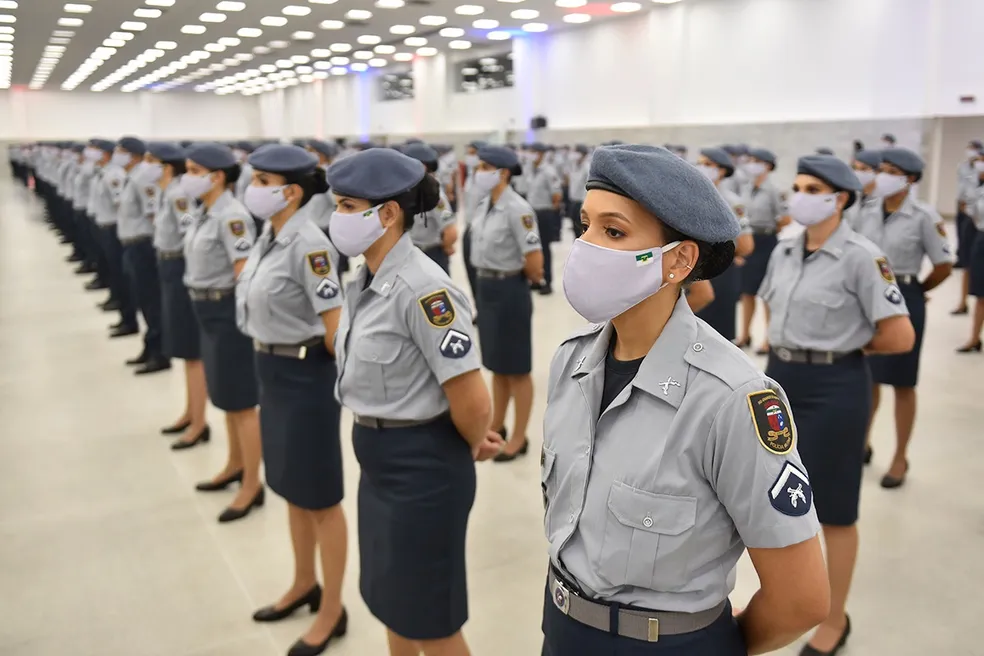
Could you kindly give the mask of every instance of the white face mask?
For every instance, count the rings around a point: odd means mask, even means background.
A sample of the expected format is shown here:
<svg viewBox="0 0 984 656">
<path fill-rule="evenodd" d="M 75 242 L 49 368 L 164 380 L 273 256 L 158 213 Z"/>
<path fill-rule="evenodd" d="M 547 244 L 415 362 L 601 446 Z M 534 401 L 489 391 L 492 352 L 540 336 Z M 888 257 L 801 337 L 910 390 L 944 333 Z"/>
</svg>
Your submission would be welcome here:
<svg viewBox="0 0 984 656">
<path fill-rule="evenodd" d="M 757 178 L 767 171 L 767 165 L 763 162 L 748 162 L 742 165 L 742 169 L 749 178 Z"/>
<path fill-rule="evenodd" d="M 881 143 L 883 149 L 894 148 L 895 144 L 889 141 L 885 140 L 884 139 Z"/>
<path fill-rule="evenodd" d="M 819 223 L 833 216 L 837 211 L 837 193 L 825 194 L 807 194 L 803 192 L 795 192 L 789 202 L 788 208 L 790 217 L 799 224 L 809 226 Z"/>
<path fill-rule="evenodd" d="M 973 162 L 973 167 L 976 172 L 980 173 L 984 173 L 984 160 L 977 160 Z"/>
<path fill-rule="evenodd" d="M 101 159 L 103 152 L 96 148 L 91 147 L 87 147 L 83 152 L 83 156 L 85 160 L 91 162 L 95 162 Z"/>
<path fill-rule="evenodd" d="M 715 166 L 703 165 L 698 165 L 697 168 L 706 178 L 712 182 L 717 182 L 719 178 L 720 174 L 720 170 Z"/>
<path fill-rule="evenodd" d="M 477 154 L 467 154 L 464 159 L 466 165 L 468 169 L 473 169 L 478 166 L 480 161 Z"/>
<path fill-rule="evenodd" d="M 379 213 L 381 205 L 359 213 L 349 214 L 336 211 L 332 214 L 329 225 L 329 233 L 331 241 L 340 252 L 349 257 L 355 257 L 362 254 L 386 232 L 386 228 L 381 223 Z"/>
<path fill-rule="evenodd" d="M 501 177 L 498 170 L 490 171 L 476 171 L 473 180 L 475 188 L 485 195 L 490 194 L 495 187 L 501 182 Z"/>
<path fill-rule="evenodd" d="M 207 174 L 203 176 L 186 173 L 181 178 L 179 183 L 182 190 L 187 194 L 195 199 L 199 199 L 211 190 L 213 185 L 210 175 Z"/>
<path fill-rule="evenodd" d="M 876 176 L 875 180 L 876 184 L 874 192 L 874 195 L 878 197 L 886 197 L 891 196 L 904 190 L 908 185 L 908 178 L 904 175 L 897 175 L 883 172 L 879 172 Z"/>
<path fill-rule="evenodd" d="M 283 192 L 288 186 L 271 187 L 257 186 L 250 184 L 245 191 L 243 201 L 248 210 L 255 216 L 266 221 L 287 207 L 289 203 Z"/>
<path fill-rule="evenodd" d="M 132 160 L 132 156 L 128 153 L 124 152 L 114 152 L 111 159 L 112 164 L 119 167 L 124 168 L 130 164 Z"/>
<path fill-rule="evenodd" d="M 572 247 L 564 269 L 563 278 L 563 287 L 566 298 L 574 310 L 588 321 L 597 323 L 611 320 L 660 291 L 665 285 L 662 278 L 662 254 L 678 246 L 680 242 L 672 242 L 664 246 L 640 251 L 623 251 L 598 246 L 577 238 Z M 604 271 L 606 275 L 598 275 L 598 271 Z"/>
<path fill-rule="evenodd" d="M 974 160 L 980 156 L 980 152 L 974 149 L 968 149 L 964 152 L 968 160 Z"/>
<path fill-rule="evenodd" d="M 855 174 L 863 186 L 866 187 L 870 184 L 875 180 L 876 174 L 873 170 L 854 170 Z"/>
<path fill-rule="evenodd" d="M 141 180 L 144 184 L 151 185 L 157 184 L 163 175 L 163 164 L 159 162 L 146 162 L 142 164 L 142 169 L 140 175 Z"/>
</svg>

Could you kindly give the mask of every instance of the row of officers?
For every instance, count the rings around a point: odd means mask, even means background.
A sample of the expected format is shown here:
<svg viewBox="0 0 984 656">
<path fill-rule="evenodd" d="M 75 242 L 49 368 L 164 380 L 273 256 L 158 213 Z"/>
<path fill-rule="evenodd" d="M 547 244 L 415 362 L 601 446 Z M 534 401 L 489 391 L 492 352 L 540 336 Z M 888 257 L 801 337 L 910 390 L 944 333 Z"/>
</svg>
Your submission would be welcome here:
<svg viewBox="0 0 984 656">
<path fill-rule="evenodd" d="M 757 291 L 770 310 L 768 366 L 764 375 L 734 343 L 690 309 L 698 288 L 728 276 L 750 231 L 719 186 L 731 166 L 711 148 L 696 167 L 664 148 L 614 145 L 593 152 L 579 214 L 582 231 L 563 269 L 563 291 L 572 308 L 591 323 L 561 343 L 550 368 L 540 462 L 550 565 L 544 592 L 543 654 L 676 654 L 725 656 L 768 653 L 817 627 L 802 655 L 836 654 L 851 634 L 846 604 L 857 553 L 859 493 L 872 400 L 872 369 L 907 370 L 921 335 L 911 303 L 948 274 L 948 249 L 932 211 L 907 196 L 922 164 L 910 151 L 881 152 L 876 179 L 902 178 L 904 185 L 880 199 L 881 228 L 911 249 L 914 234 L 936 267 L 924 281 L 887 236 L 882 247 L 861 233 L 869 208 L 850 220 L 867 187 L 851 166 L 827 154 L 803 157 L 787 205 L 788 217 L 803 228 L 798 236 L 772 249 Z M 256 621 L 275 621 L 309 606 L 317 618 L 291 654 L 319 653 L 347 629 L 340 588 L 345 562 L 339 417 L 341 405 L 354 413 L 353 443 L 360 466 L 359 521 L 360 591 L 372 613 L 386 625 L 392 655 L 470 653 L 460 630 L 468 617 L 464 537 L 475 490 L 475 460 L 514 458 L 528 449 L 526 426 L 531 398 L 530 286 L 544 283 L 540 214 L 512 185 L 524 170 L 516 151 L 480 146 L 472 178 L 484 191 L 465 240 L 476 275 L 477 333 L 467 295 L 409 238 L 413 228 L 448 201 L 426 162 L 391 149 L 368 149 L 320 169 L 317 156 L 295 146 L 263 146 L 247 158 L 253 172 L 241 204 L 232 193 L 242 171 L 233 152 L 224 146 L 150 144 L 144 159 L 162 193 L 153 222 L 185 226 L 182 245 L 183 320 L 164 324 L 199 349 L 209 396 L 227 415 L 229 462 L 202 490 L 241 486 L 224 519 L 240 518 L 264 500 L 258 471 L 262 451 L 268 486 L 288 500 L 296 577 L 280 601 L 257 612 Z M 744 610 L 730 607 L 737 560 L 747 548 L 762 586 Z M 338 260 L 361 255 L 366 260 L 342 291 Z M 326 234 L 314 220 L 328 188 L 332 205 Z M 516 403 L 513 436 L 504 442 L 504 406 Z M 315 580 L 315 544 L 322 561 L 324 586 Z M 479 371 L 482 365 L 492 372 L 492 401 Z"/>
</svg>

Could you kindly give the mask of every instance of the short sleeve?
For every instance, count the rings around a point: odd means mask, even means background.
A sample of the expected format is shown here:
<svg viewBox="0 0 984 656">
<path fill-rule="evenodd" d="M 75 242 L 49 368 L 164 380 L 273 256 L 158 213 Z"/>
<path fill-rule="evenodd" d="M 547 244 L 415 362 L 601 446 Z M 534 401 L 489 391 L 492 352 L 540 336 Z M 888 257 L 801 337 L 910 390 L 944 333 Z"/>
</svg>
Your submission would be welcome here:
<svg viewBox="0 0 984 656">
<path fill-rule="evenodd" d="M 196 209 L 195 201 L 189 196 L 179 193 L 169 200 L 179 232 L 183 234 L 193 222 Z"/>
<path fill-rule="evenodd" d="M 797 451 L 795 421 L 789 410 L 788 400 L 782 388 L 772 380 L 762 377 L 732 392 L 717 413 L 712 423 L 704 458 L 705 475 L 733 522 L 745 546 L 749 548 L 782 548 L 803 542 L 818 534 L 820 526 L 813 504 L 813 495 L 808 473 Z"/>
<path fill-rule="evenodd" d="M 536 214 L 529 206 L 511 206 L 508 213 L 509 227 L 519 246 L 521 252 L 524 256 L 532 252 L 542 250 L 541 239 Z"/>
<path fill-rule="evenodd" d="M 456 223 L 456 217 L 451 209 L 450 204 L 443 189 L 440 192 L 440 199 L 435 209 L 439 217 L 438 224 L 442 231 L 446 228 Z"/>
<path fill-rule="evenodd" d="M 761 298 L 767 302 L 772 297 L 773 272 L 777 266 L 776 262 L 780 248 L 774 248 L 769 258 L 764 276 L 757 292 L 757 296 Z"/>
<path fill-rule="evenodd" d="M 248 215 L 241 217 L 234 215 L 227 215 L 220 219 L 216 219 L 221 222 L 218 228 L 220 238 L 231 262 L 235 262 L 247 258 L 256 240 L 256 230 L 254 220 Z"/>
<path fill-rule="evenodd" d="M 453 286 L 439 287 L 435 286 L 434 290 L 415 297 L 407 310 L 408 326 L 411 338 L 420 350 L 438 382 L 442 385 L 449 380 L 465 373 L 480 369 L 481 365 L 478 348 L 475 343 L 472 322 L 472 309 L 465 295 Z"/>
<path fill-rule="evenodd" d="M 107 178 L 107 187 L 109 191 L 111 201 L 114 207 L 118 207 L 121 201 L 125 185 L 123 179 L 119 176 L 111 173 Z"/>
<path fill-rule="evenodd" d="M 553 169 L 548 176 L 549 188 L 552 195 L 561 194 L 562 192 L 562 180 L 560 175 L 556 169 Z"/>
<path fill-rule="evenodd" d="M 873 324 L 894 316 L 905 316 L 909 314 L 894 274 L 885 256 L 880 254 L 872 254 L 866 250 L 857 252 L 856 273 L 856 294 L 868 320 Z"/>
<path fill-rule="evenodd" d="M 299 266 L 301 270 L 299 279 L 315 313 L 319 315 L 342 306 L 341 286 L 338 276 L 338 257 L 334 250 L 325 245 L 315 245 L 307 244 L 303 248 L 295 249 L 295 253 L 299 256 L 300 262 L 295 262 L 295 266 Z"/>
<path fill-rule="evenodd" d="M 932 208 L 926 207 L 922 213 L 921 228 L 921 235 L 925 252 L 934 266 L 953 262 L 952 251 L 948 241 L 942 217 Z"/>
</svg>

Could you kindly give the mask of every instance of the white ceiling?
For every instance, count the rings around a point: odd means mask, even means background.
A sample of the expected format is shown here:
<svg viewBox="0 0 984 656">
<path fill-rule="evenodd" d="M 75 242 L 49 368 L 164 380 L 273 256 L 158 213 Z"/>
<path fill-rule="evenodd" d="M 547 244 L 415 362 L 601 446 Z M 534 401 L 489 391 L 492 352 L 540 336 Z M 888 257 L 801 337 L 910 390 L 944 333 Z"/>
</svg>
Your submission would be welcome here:
<svg viewBox="0 0 984 656">
<path fill-rule="evenodd" d="M 189 90 L 254 93 L 334 75 L 347 74 L 452 49 L 464 49 L 506 42 L 514 35 L 526 36 L 532 31 L 553 31 L 588 22 L 613 18 L 651 7 L 653 2 L 667 5 L 679 0 L 649 0 L 597 2 L 582 0 L 231 0 L 77 0 L 0 0 L 0 88 L 25 84 L 35 89 L 90 90 Z M 360 20 L 351 10 L 371 11 L 371 16 Z M 83 22 L 79 25 L 64 25 L 65 19 Z M 248 29 L 263 31 L 254 37 Z"/>
</svg>

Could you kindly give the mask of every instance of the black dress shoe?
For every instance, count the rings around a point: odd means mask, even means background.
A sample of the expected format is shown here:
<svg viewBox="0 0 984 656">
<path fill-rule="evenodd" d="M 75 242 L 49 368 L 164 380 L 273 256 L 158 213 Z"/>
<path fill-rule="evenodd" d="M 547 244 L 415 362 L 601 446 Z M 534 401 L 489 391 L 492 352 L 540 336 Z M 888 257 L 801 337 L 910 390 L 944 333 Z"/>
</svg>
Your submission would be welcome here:
<svg viewBox="0 0 984 656">
<path fill-rule="evenodd" d="M 159 356 L 148 359 L 146 363 L 134 371 L 135 375 L 145 375 L 170 370 L 172 366 L 170 360 L 170 359 Z"/>
<path fill-rule="evenodd" d="M 239 520 L 249 515 L 253 508 L 259 508 L 263 506 L 265 501 L 265 490 L 262 486 L 257 493 L 245 508 L 237 509 L 230 507 L 223 511 L 218 518 L 218 523 L 227 523 Z"/>
<path fill-rule="evenodd" d="M 497 433 L 501 436 L 503 440 L 508 440 L 508 430 L 505 426 L 497 431 Z"/>
<path fill-rule="evenodd" d="M 850 618 L 848 615 L 845 629 L 841 637 L 838 642 L 832 650 L 828 652 L 822 652 L 808 644 L 804 646 L 800 652 L 799 656 L 835 656 L 844 647 L 851 632 L 851 625 Z"/>
<path fill-rule="evenodd" d="M 144 350 L 140 355 L 135 358 L 130 359 L 126 360 L 125 364 L 129 366 L 133 366 L 146 364 L 150 359 L 148 354 Z M 110 327 L 111 330 L 115 330 L 123 326 L 121 324 L 116 324 Z"/>
<path fill-rule="evenodd" d="M 511 462 L 519 457 L 527 454 L 529 449 L 529 443 L 528 439 L 524 439 L 523 446 L 516 452 L 512 454 L 500 453 L 493 458 L 493 461 L 498 463 Z"/>
<path fill-rule="evenodd" d="M 184 450 L 192 448 L 200 443 L 208 443 L 210 440 L 210 427 L 206 425 L 206 427 L 193 439 L 189 441 L 183 440 L 178 440 L 173 443 L 170 448 L 175 451 Z"/>
<path fill-rule="evenodd" d="M 909 467 L 908 461 L 906 461 L 903 475 L 901 477 L 897 478 L 888 474 L 884 475 L 880 482 L 880 486 L 885 489 L 895 489 L 904 485 Z"/>
<path fill-rule="evenodd" d="M 163 435 L 173 435 L 181 433 L 188 429 L 191 425 L 191 420 L 187 420 L 161 429 L 160 432 Z"/>
<path fill-rule="evenodd" d="M 96 268 L 91 266 L 86 263 L 84 263 L 73 271 L 78 275 L 85 275 L 89 274 L 96 273 Z"/>
<path fill-rule="evenodd" d="M 957 349 L 956 350 L 957 353 L 980 353 L 982 350 L 982 341 L 978 341 L 968 346 L 964 346 Z"/>
<path fill-rule="evenodd" d="M 137 326 L 127 325 L 123 325 L 111 329 L 110 334 L 110 338 L 120 338 L 139 334 L 139 329 Z"/>
<path fill-rule="evenodd" d="M 304 595 L 282 609 L 277 609 L 275 605 L 271 605 L 260 609 L 253 614 L 252 619 L 256 622 L 264 623 L 277 622 L 287 618 L 294 614 L 298 610 L 308 605 L 311 614 L 315 614 L 319 611 L 322 597 L 322 588 L 317 584 Z"/>
<path fill-rule="evenodd" d="M 98 305 L 99 309 L 105 312 L 112 312 L 119 311 L 122 307 L 121 303 L 115 299 L 108 299 L 108 300 Z"/>
<path fill-rule="evenodd" d="M 332 632 L 324 642 L 318 645 L 310 645 L 301 639 L 294 643 L 288 652 L 286 656 L 317 656 L 323 653 L 328 647 L 333 638 L 342 638 L 347 633 L 347 611 L 343 608 L 340 618 Z"/>
<path fill-rule="evenodd" d="M 72 263 L 82 262 L 85 258 L 79 253 L 73 253 L 67 257 L 65 261 Z"/>
<path fill-rule="evenodd" d="M 870 446 L 866 446 L 864 454 L 864 465 L 868 465 L 871 463 L 873 456 L 873 450 Z"/>
<path fill-rule="evenodd" d="M 539 294 L 544 296 L 553 295 L 552 285 L 546 284 L 541 287 L 538 291 Z"/>
<path fill-rule="evenodd" d="M 83 287 L 88 291 L 100 290 L 107 289 L 108 285 L 102 280 L 97 279 L 91 281 Z"/>
<path fill-rule="evenodd" d="M 964 315 L 968 314 L 969 310 L 965 305 L 964 307 L 960 307 L 955 309 L 949 313 L 954 316 Z"/>
<path fill-rule="evenodd" d="M 217 481 L 208 481 L 196 484 L 196 490 L 204 492 L 222 491 L 226 489 L 234 483 L 242 483 L 243 477 L 243 471 L 240 471 L 227 478 Z"/>
</svg>

